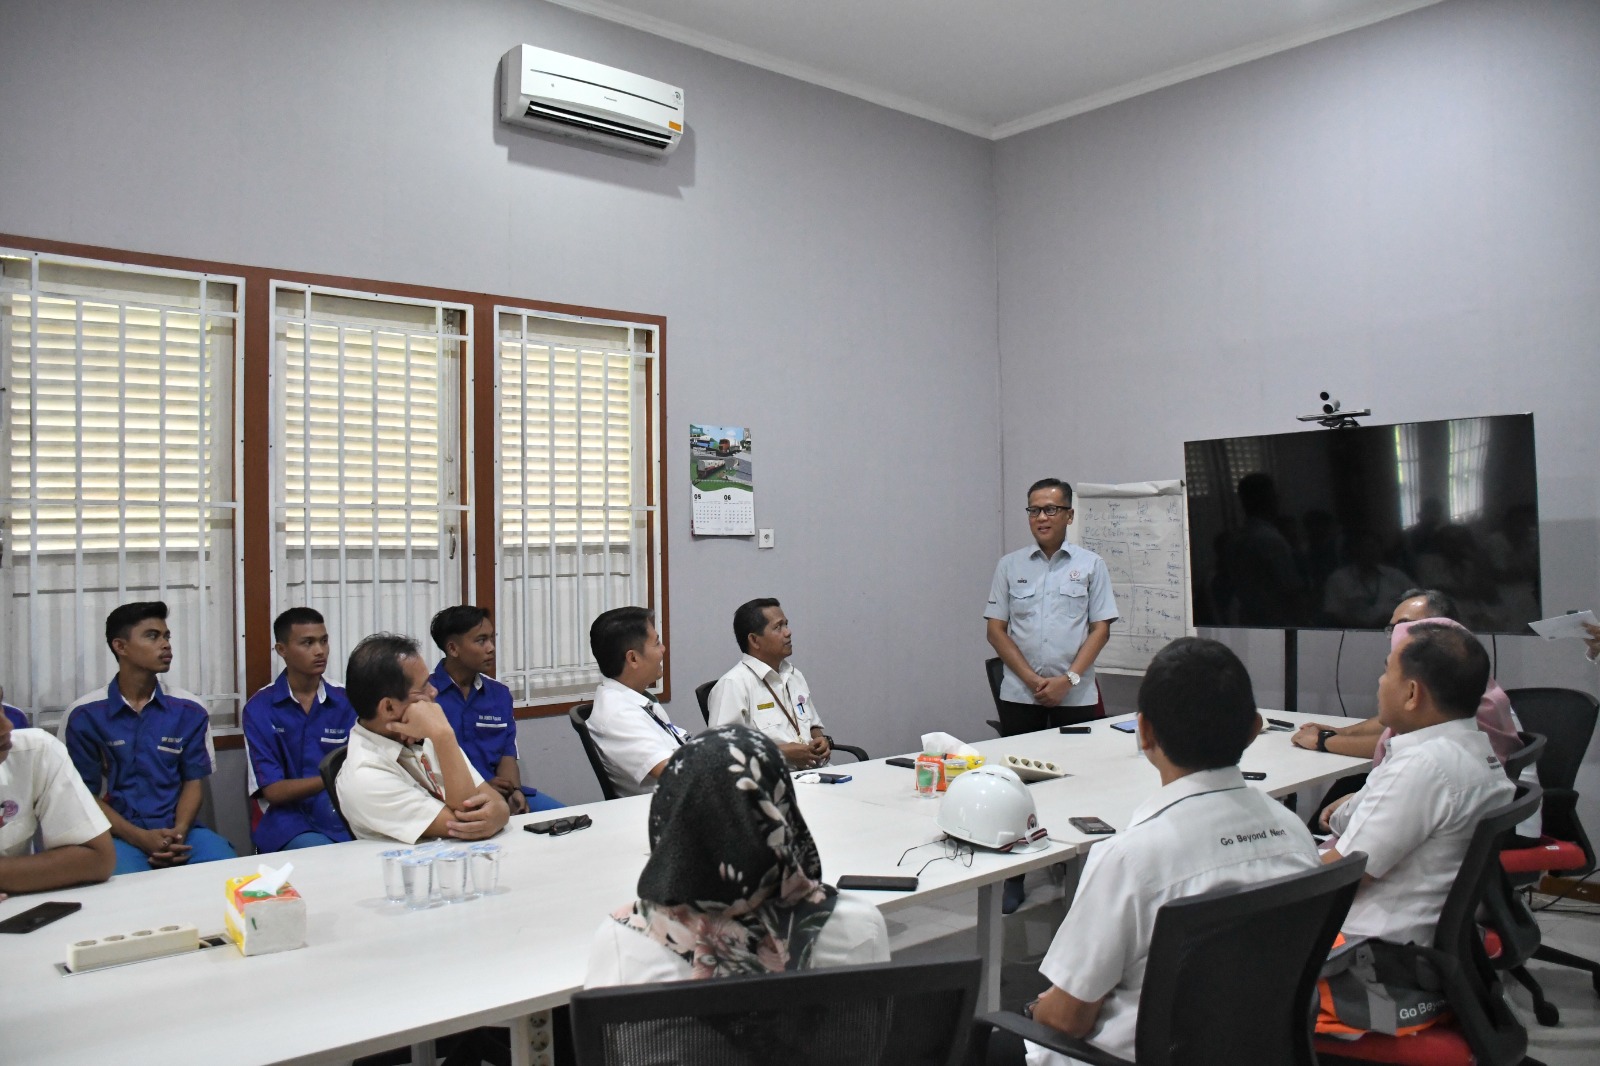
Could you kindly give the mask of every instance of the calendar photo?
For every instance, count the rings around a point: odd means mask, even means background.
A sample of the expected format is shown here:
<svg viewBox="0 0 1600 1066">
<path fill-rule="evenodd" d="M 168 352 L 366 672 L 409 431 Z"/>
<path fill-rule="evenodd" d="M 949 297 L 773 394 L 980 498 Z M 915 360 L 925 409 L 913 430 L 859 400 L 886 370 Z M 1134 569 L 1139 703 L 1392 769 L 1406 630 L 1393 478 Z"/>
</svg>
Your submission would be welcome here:
<svg viewBox="0 0 1600 1066">
<path fill-rule="evenodd" d="M 690 443 L 692 495 L 692 532 L 696 535 L 725 536 L 753 536 L 755 532 L 751 433 L 748 427 L 690 424 Z"/>
</svg>

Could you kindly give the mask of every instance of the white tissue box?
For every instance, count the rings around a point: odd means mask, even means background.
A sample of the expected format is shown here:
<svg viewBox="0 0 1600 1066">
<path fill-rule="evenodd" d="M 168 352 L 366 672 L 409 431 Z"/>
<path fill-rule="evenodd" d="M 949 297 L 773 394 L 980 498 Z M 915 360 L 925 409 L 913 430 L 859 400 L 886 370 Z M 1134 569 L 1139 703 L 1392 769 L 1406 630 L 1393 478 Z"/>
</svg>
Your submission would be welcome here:
<svg viewBox="0 0 1600 1066">
<path fill-rule="evenodd" d="M 260 874 L 249 874 L 226 881 L 226 901 L 225 922 L 228 935 L 245 957 L 305 947 L 307 922 L 305 901 L 290 884 L 284 883 L 271 894 L 258 890 L 252 891 L 251 884 L 259 879 Z"/>
</svg>

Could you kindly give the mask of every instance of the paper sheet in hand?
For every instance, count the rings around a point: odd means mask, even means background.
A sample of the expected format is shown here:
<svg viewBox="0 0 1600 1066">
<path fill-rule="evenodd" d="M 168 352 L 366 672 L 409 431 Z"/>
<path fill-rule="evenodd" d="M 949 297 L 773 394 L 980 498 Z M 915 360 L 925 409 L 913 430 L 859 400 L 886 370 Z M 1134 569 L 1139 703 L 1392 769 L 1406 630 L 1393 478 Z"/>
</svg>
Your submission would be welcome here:
<svg viewBox="0 0 1600 1066">
<path fill-rule="evenodd" d="M 1588 635 L 1582 626 L 1597 624 L 1596 616 L 1592 610 L 1566 614 L 1531 622 L 1530 626 L 1537 634 L 1546 639 L 1575 638 L 1584 638 Z"/>
</svg>

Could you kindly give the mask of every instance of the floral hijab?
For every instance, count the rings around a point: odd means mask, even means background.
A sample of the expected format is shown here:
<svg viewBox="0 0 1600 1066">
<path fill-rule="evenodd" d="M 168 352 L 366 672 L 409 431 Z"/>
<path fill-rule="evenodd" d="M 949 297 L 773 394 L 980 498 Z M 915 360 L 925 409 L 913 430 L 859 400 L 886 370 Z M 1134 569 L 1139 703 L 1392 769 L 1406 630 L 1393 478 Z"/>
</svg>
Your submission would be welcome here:
<svg viewBox="0 0 1600 1066">
<path fill-rule="evenodd" d="M 693 979 L 809 968 L 812 949 L 837 900 L 837 890 L 822 883 L 819 854 L 795 801 L 788 771 L 776 744 L 758 731 L 739 725 L 702 732 L 679 748 L 664 768 L 651 807 L 649 830 L 652 853 L 638 881 L 639 900 L 613 913 L 614 920 L 658 942 L 691 964 Z"/>
</svg>

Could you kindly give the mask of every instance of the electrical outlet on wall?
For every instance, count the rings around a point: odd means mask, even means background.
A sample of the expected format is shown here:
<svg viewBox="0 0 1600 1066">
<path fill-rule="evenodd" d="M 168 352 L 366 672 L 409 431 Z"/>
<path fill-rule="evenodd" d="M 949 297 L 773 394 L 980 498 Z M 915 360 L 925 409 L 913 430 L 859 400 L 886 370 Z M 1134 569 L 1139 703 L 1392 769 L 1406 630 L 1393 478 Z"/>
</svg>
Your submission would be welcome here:
<svg viewBox="0 0 1600 1066">
<path fill-rule="evenodd" d="M 774 547 L 774 530 L 771 528 L 763 528 L 758 530 L 757 545 L 759 549 L 769 549 Z"/>
</svg>

